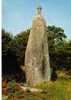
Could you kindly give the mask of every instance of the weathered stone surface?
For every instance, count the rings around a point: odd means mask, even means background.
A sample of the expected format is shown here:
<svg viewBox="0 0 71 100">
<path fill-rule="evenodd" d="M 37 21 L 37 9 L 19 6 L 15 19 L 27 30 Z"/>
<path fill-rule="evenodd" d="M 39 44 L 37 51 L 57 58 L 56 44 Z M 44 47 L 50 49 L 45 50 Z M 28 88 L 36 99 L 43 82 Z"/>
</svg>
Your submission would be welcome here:
<svg viewBox="0 0 71 100">
<path fill-rule="evenodd" d="M 32 92 L 45 92 L 41 89 L 40 89 L 29 87 L 20 86 L 20 88 L 25 92 L 29 92 L 27 91 Z"/>
<path fill-rule="evenodd" d="M 46 24 L 41 14 L 41 8 L 38 8 L 37 14 L 34 19 L 32 24 L 32 28 L 30 34 L 27 47 L 25 55 L 25 65 L 26 73 L 27 83 L 30 85 L 34 85 L 39 83 L 43 81 L 49 81 L 50 79 L 50 75 L 51 77 L 50 73 L 50 69 L 49 58 L 48 47 L 48 43 L 46 31 Z"/>
</svg>

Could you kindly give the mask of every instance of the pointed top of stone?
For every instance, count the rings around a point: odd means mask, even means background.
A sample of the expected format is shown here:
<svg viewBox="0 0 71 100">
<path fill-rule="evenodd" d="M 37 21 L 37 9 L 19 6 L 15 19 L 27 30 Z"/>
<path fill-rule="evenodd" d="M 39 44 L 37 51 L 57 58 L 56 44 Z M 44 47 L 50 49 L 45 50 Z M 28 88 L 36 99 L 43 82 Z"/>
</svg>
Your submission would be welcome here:
<svg viewBox="0 0 71 100">
<path fill-rule="evenodd" d="M 42 7 L 40 6 L 39 5 L 36 9 L 36 14 L 35 18 L 39 18 L 43 19 L 42 11 Z"/>
<path fill-rule="evenodd" d="M 41 15 L 42 13 L 42 7 L 40 6 L 38 7 L 37 8 L 37 15 Z"/>
<path fill-rule="evenodd" d="M 40 24 L 44 26 L 46 26 L 46 23 L 43 16 L 42 11 L 42 7 L 40 6 L 39 5 L 36 9 L 36 14 L 33 18 L 32 28 L 33 27 L 37 26 L 38 28 L 39 25 Z"/>
</svg>

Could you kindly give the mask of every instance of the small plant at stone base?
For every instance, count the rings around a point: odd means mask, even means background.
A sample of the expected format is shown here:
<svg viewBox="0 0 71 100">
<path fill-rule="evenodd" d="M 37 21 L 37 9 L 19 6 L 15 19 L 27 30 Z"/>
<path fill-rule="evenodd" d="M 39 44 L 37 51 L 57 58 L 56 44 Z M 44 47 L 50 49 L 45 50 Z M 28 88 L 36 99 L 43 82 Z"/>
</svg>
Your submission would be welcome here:
<svg viewBox="0 0 71 100">
<path fill-rule="evenodd" d="M 2 100 L 8 100 L 8 96 L 3 95 L 2 98 Z"/>
<path fill-rule="evenodd" d="M 14 97 L 15 89 L 16 85 L 16 81 L 14 80 L 13 80 L 9 82 L 8 85 L 8 91 L 9 97 Z"/>
</svg>

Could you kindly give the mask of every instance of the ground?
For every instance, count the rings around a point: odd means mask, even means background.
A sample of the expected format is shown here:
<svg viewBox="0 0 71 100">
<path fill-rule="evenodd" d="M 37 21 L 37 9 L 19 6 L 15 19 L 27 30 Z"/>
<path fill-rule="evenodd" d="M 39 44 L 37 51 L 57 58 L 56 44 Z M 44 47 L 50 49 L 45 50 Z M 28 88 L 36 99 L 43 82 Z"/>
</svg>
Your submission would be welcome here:
<svg viewBox="0 0 71 100">
<path fill-rule="evenodd" d="M 3 100 L 71 100 L 71 76 L 66 74 L 67 73 L 63 72 L 59 71 L 61 72 L 56 72 L 58 73 L 58 77 L 57 80 L 52 82 L 53 81 L 51 81 L 47 83 L 46 82 L 39 84 L 34 87 L 39 88 L 40 88 L 44 90 L 44 92 L 40 93 L 31 93 L 30 91 L 24 92 L 22 91 L 15 81 L 13 81 L 8 84 L 7 83 L 7 87 L 9 87 L 9 89 L 7 92 L 6 88 L 2 88 L 6 90 L 3 90 Z"/>
</svg>

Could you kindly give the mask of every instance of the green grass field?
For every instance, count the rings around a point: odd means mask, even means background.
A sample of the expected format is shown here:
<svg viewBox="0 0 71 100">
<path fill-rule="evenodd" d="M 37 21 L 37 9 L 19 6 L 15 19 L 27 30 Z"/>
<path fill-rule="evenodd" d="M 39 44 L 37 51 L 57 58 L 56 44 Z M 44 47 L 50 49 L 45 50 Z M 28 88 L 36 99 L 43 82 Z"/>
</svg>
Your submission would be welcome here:
<svg viewBox="0 0 71 100">
<path fill-rule="evenodd" d="M 45 82 L 40 84 L 35 87 L 39 88 L 43 88 L 42 89 L 47 91 L 48 92 L 38 93 L 24 92 L 22 93 L 18 91 L 17 92 L 14 96 L 9 97 L 8 95 L 4 96 L 6 95 L 3 95 L 3 100 L 71 100 L 71 77 L 69 77 L 66 75 L 62 73 L 58 73 L 58 75 L 59 75 L 57 80 L 55 82 L 51 82 L 45 83 Z"/>
</svg>

